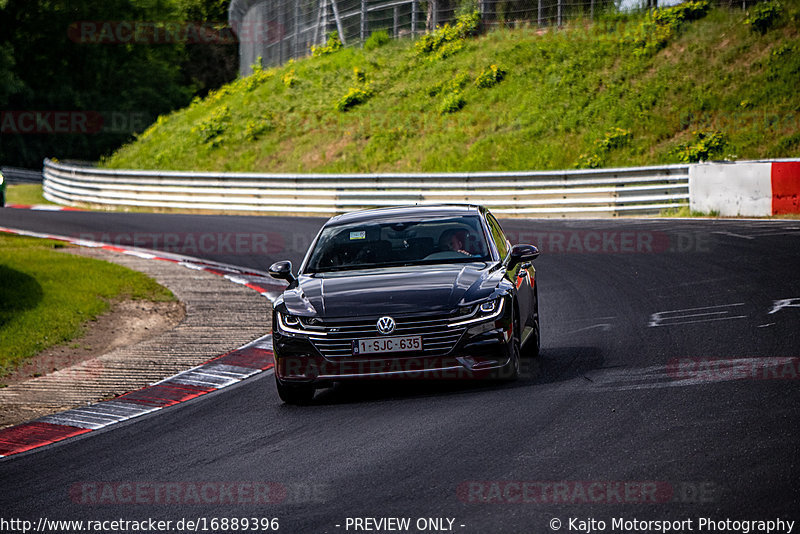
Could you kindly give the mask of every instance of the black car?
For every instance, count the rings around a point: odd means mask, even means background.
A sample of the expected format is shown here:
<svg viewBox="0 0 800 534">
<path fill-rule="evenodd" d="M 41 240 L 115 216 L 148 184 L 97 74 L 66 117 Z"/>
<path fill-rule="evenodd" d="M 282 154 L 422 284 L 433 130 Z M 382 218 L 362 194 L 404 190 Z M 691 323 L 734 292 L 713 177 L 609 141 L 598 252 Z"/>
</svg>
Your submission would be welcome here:
<svg viewBox="0 0 800 534">
<path fill-rule="evenodd" d="M 273 305 L 273 342 L 277 388 L 282 401 L 292 404 L 309 403 L 316 389 L 337 381 L 361 378 L 471 378 L 487 376 L 514 379 L 520 374 L 520 355 L 536 357 L 539 351 L 540 335 L 535 271 L 530 262 L 540 254 L 533 245 L 510 245 L 495 217 L 484 207 L 469 205 L 437 205 L 366 210 L 332 217 L 321 229 L 309 249 L 295 278 L 288 260 L 271 265 L 270 276 L 290 282 L 288 287 Z"/>
</svg>

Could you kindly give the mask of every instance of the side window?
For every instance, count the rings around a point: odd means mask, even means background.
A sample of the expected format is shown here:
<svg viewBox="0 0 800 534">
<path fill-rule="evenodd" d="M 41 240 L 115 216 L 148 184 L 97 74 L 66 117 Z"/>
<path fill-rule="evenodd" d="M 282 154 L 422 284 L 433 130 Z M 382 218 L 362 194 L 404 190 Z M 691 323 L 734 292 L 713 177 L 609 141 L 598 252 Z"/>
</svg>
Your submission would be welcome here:
<svg viewBox="0 0 800 534">
<path fill-rule="evenodd" d="M 509 243 L 499 224 L 492 215 L 488 214 L 487 217 L 487 222 L 494 241 L 497 247 L 502 260 L 507 256 L 509 248 Z"/>
</svg>

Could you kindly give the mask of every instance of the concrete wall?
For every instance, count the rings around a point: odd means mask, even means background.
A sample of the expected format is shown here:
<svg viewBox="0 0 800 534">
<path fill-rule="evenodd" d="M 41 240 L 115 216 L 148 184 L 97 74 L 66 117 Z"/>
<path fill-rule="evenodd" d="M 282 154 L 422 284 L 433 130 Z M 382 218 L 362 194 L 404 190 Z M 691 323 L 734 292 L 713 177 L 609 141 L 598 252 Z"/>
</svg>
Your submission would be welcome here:
<svg viewBox="0 0 800 534">
<path fill-rule="evenodd" d="M 689 175 L 690 206 L 693 211 L 709 212 L 715 211 L 724 216 L 766 216 L 793 213 L 800 213 L 800 161 L 705 163 L 694 165 L 690 168 Z"/>
</svg>

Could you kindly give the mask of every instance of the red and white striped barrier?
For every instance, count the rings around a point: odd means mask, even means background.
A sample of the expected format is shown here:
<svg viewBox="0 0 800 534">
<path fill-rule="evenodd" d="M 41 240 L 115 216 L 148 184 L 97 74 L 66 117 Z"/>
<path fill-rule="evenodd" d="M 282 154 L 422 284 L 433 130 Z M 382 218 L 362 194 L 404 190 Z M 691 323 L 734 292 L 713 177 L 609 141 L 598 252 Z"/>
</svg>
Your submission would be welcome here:
<svg viewBox="0 0 800 534">
<path fill-rule="evenodd" d="M 717 212 L 723 216 L 767 216 L 800 213 L 800 161 L 773 161 L 765 162 L 712 163 L 693 165 L 689 171 L 690 206 L 693 211 L 708 212 Z"/>
</svg>

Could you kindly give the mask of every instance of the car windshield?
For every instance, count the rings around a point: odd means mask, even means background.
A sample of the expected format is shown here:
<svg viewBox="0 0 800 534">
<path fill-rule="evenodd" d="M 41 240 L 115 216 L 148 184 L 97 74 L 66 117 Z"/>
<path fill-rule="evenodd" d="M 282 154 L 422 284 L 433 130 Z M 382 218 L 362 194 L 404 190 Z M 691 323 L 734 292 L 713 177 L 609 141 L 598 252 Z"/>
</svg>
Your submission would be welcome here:
<svg viewBox="0 0 800 534">
<path fill-rule="evenodd" d="M 391 219 L 330 226 L 323 229 L 303 272 L 312 273 L 383 267 L 440 263 L 456 263 L 492 260 L 484 233 L 477 215 L 434 219 Z"/>
</svg>

